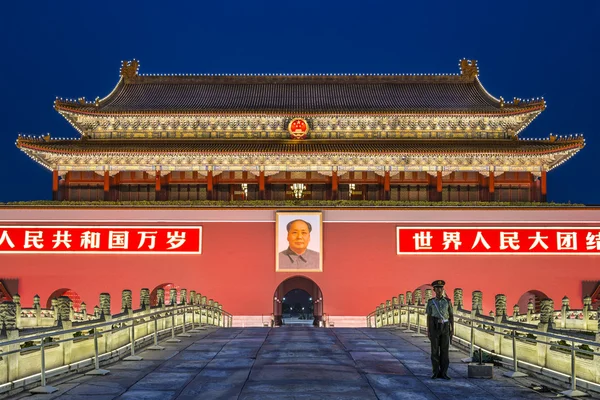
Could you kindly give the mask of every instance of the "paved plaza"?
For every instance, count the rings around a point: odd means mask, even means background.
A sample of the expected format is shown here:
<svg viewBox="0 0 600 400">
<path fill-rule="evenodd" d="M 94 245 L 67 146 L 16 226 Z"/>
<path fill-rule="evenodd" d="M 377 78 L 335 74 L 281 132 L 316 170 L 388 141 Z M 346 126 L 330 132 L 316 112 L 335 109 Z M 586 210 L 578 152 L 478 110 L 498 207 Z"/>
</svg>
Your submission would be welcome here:
<svg viewBox="0 0 600 400">
<path fill-rule="evenodd" d="M 279 399 L 485 399 L 538 399 L 556 397 L 556 392 L 539 393 L 530 388 L 535 382 L 530 378 L 515 380 L 502 377 L 502 369 L 496 369 L 494 380 L 467 379 L 467 366 L 459 361 L 465 354 L 451 351 L 450 381 L 431 379 L 428 344 L 425 337 L 415 337 L 400 330 L 388 329 L 359 329 L 343 328 L 329 329 L 306 327 L 283 327 L 279 328 L 237 328 L 221 329 L 211 328 L 175 344 L 162 343 L 166 348 L 161 351 L 146 350 L 138 353 L 144 361 L 121 361 L 106 367 L 111 373 L 105 376 L 96 377 L 79 375 L 59 382 L 49 382 L 61 390 L 51 395 L 32 395 L 24 393 L 13 398 L 74 400 L 135 399 Z"/>
</svg>

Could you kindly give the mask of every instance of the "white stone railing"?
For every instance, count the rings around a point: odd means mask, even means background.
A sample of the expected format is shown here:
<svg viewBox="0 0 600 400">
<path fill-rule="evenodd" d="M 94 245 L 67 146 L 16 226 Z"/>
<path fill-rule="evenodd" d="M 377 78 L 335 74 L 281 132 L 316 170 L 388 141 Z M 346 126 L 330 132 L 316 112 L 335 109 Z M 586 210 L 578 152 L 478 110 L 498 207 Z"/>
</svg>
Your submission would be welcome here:
<svg viewBox="0 0 600 400">
<path fill-rule="evenodd" d="M 75 313 L 68 308 L 69 298 L 59 298 L 54 312 L 57 316 L 49 327 L 50 316 L 39 317 L 44 314 L 36 307 L 36 317 L 23 317 L 23 310 L 17 311 L 17 304 L 10 302 L 0 303 L 0 324 L 3 328 L 4 337 L 0 336 L 0 395 L 15 393 L 29 387 L 37 386 L 31 391 L 37 393 L 50 393 L 55 389 L 48 385 L 45 378 L 70 371 L 92 369 L 91 374 L 101 374 L 100 362 L 106 363 L 123 357 L 129 352 L 128 359 L 134 361 L 142 358 L 135 356 L 136 347 L 154 342 L 154 349 L 160 349 L 158 342 L 159 336 L 172 335 L 170 340 L 178 341 L 175 337 L 176 330 L 182 332 L 181 336 L 188 336 L 185 329 L 200 330 L 205 326 L 232 327 L 232 315 L 223 310 L 221 305 L 210 300 L 210 305 L 195 296 L 193 291 L 190 303 L 186 303 L 185 292 L 181 298 L 181 304 L 165 305 L 159 296 L 159 306 L 151 307 L 144 300 L 141 309 L 134 310 L 126 307 L 131 305 L 129 295 L 129 300 L 120 314 L 114 315 Z M 36 319 L 42 323 L 33 328 L 28 327 L 27 321 Z M 102 305 L 110 310 L 109 297 L 104 295 Z M 88 320 L 70 319 L 78 314 Z M 17 314 L 20 318 L 21 329 L 17 328 Z M 29 308 L 24 311 L 28 314 Z"/>
</svg>

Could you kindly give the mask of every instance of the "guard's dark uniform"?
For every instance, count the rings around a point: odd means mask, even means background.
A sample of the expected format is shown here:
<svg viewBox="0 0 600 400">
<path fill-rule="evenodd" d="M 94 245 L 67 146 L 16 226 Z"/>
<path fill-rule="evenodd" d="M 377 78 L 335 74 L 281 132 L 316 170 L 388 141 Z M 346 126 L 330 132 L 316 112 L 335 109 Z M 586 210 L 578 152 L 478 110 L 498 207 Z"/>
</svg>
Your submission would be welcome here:
<svg viewBox="0 0 600 400">
<path fill-rule="evenodd" d="M 428 301 L 426 309 L 428 329 L 428 335 L 430 339 L 431 345 L 432 378 L 439 378 L 450 379 L 447 374 L 449 363 L 449 346 L 453 330 L 453 311 L 451 303 L 449 299 L 445 297 L 438 297 L 436 296 Z M 441 280 L 432 282 L 432 286 L 443 288 L 445 282 Z"/>
</svg>

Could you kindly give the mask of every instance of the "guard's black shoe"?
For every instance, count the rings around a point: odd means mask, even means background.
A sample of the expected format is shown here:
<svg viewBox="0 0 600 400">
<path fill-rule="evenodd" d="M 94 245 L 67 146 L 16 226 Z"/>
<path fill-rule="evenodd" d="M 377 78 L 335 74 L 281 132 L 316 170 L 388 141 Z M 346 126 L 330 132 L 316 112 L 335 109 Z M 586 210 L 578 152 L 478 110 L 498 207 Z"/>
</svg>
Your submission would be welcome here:
<svg viewBox="0 0 600 400">
<path fill-rule="evenodd" d="M 431 379 L 437 379 L 439 377 L 438 373 L 434 373 L 431 377 Z"/>
<path fill-rule="evenodd" d="M 438 377 L 442 379 L 449 380 L 451 380 L 451 378 L 446 374 L 440 374 Z"/>
</svg>

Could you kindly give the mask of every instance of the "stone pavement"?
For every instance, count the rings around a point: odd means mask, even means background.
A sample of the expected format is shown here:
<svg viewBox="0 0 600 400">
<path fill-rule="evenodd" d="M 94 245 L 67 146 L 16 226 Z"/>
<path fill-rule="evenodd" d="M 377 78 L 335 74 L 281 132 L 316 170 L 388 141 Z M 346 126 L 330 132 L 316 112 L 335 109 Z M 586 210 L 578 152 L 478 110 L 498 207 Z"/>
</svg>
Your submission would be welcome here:
<svg viewBox="0 0 600 400">
<path fill-rule="evenodd" d="M 467 366 L 459 361 L 465 354 L 458 352 L 451 352 L 451 381 L 430 379 L 429 345 L 423 337 L 414 337 L 400 330 L 386 329 L 371 329 L 292 327 L 277 328 L 248 328 L 210 329 L 174 344 L 161 343 L 167 349 L 160 351 L 146 350 L 138 353 L 144 361 L 121 361 L 104 368 L 112 371 L 109 375 L 97 377 L 79 375 L 58 383 L 49 382 L 61 390 L 51 395 L 32 395 L 24 393 L 13 398 L 74 400 L 141 399 L 329 399 L 537 399 L 556 397 L 556 393 L 538 393 L 528 387 L 535 382 L 529 378 L 514 380 L 503 377 L 497 368 L 493 380 L 466 379 Z"/>
</svg>

